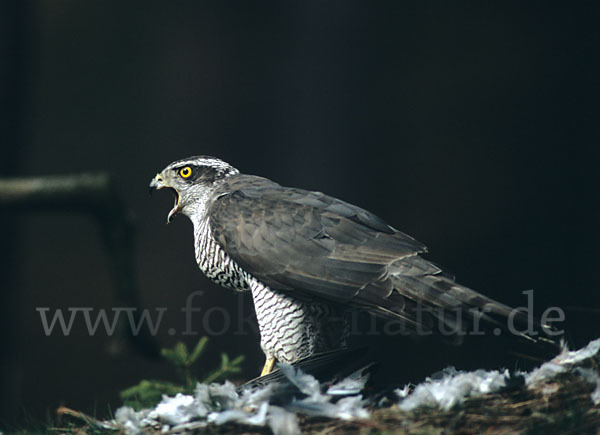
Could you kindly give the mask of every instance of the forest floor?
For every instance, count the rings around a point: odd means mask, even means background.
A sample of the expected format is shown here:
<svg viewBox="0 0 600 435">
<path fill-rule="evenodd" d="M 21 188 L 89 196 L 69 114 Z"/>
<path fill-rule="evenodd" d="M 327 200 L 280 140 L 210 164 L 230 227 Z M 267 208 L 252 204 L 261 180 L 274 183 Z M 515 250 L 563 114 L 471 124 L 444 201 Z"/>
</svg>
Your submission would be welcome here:
<svg viewBox="0 0 600 435">
<path fill-rule="evenodd" d="M 192 421 L 188 424 L 167 426 L 159 423 L 135 429 L 147 433 L 199 433 L 218 434 L 231 433 L 264 434 L 276 432 L 283 434 L 294 433 L 329 434 L 337 433 L 372 434 L 478 434 L 482 433 L 521 434 L 544 434 L 548 433 L 573 434 L 600 434 L 600 340 L 595 340 L 587 348 L 572 352 L 564 351 L 552 360 L 533 371 L 509 376 L 511 382 L 500 388 L 494 387 L 484 391 L 495 391 L 487 394 L 464 394 L 448 407 L 441 403 L 422 401 L 416 406 L 407 407 L 401 398 L 387 400 L 387 407 L 366 407 L 369 417 L 347 420 L 336 418 L 313 417 L 297 414 L 294 426 L 275 425 L 267 419 L 270 427 L 263 422 L 260 426 L 228 422 L 220 425 L 212 423 Z M 117 419 L 110 422 L 97 421 L 75 411 L 62 409 L 63 424 L 59 427 L 46 430 L 52 433 L 123 433 L 126 426 L 117 424 Z M 428 389 L 436 381 L 430 381 L 412 389 L 408 397 L 420 388 L 427 390 L 425 396 L 438 397 L 440 390 Z M 449 389 L 453 395 L 458 389 L 455 384 Z M 446 379 L 452 381 L 453 376 L 448 375 Z"/>
</svg>

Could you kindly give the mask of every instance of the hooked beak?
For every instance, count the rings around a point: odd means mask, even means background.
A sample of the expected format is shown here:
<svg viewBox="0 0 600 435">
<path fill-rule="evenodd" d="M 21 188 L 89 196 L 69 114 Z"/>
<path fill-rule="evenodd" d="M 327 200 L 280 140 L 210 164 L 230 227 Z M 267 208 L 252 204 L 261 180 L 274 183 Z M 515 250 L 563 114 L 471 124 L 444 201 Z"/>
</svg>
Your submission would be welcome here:
<svg viewBox="0 0 600 435">
<path fill-rule="evenodd" d="M 170 223 L 173 219 L 180 211 L 180 197 L 179 193 L 176 189 L 171 186 L 166 184 L 161 174 L 157 174 L 151 181 L 149 185 L 149 191 L 151 195 L 154 190 L 161 190 L 159 189 L 167 188 L 173 192 L 175 200 L 173 208 L 170 211 L 167 218 L 167 223 Z"/>
</svg>

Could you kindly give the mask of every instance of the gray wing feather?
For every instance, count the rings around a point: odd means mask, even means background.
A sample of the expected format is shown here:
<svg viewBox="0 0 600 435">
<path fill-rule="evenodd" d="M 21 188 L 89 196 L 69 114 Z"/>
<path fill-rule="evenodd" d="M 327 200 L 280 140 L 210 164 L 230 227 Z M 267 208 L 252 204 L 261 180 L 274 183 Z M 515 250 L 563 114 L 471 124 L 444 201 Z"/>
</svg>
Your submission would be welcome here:
<svg viewBox="0 0 600 435">
<path fill-rule="evenodd" d="M 210 209 L 210 224 L 216 239 L 233 259 L 257 278 L 274 289 L 299 291 L 336 302 L 349 303 L 367 286 L 382 296 L 390 295 L 392 288 L 388 267 L 400 259 L 410 257 L 425 251 L 425 246 L 407 235 L 397 231 L 369 212 L 318 192 L 309 192 L 298 189 L 284 188 L 267 180 L 256 177 L 244 176 L 245 180 L 237 180 L 228 187 L 232 193 L 219 196 Z"/>
<path fill-rule="evenodd" d="M 416 316 L 417 306 L 440 308 L 474 307 L 490 309 L 490 314 L 482 318 L 498 324 L 493 315 L 505 317 L 510 313 L 510 308 L 456 283 L 435 265 L 418 255 L 427 251 L 426 247 L 411 237 L 395 229 L 370 212 L 321 193 L 283 187 L 269 180 L 259 177 L 240 175 L 227 182 L 217 194 L 210 210 L 210 225 L 217 240 L 238 264 L 268 286 L 282 291 L 301 293 L 333 302 L 367 309 L 378 316 L 404 319 L 410 326 L 425 322 L 424 318 Z M 431 327 L 432 320 L 428 318 L 426 327 Z"/>
</svg>

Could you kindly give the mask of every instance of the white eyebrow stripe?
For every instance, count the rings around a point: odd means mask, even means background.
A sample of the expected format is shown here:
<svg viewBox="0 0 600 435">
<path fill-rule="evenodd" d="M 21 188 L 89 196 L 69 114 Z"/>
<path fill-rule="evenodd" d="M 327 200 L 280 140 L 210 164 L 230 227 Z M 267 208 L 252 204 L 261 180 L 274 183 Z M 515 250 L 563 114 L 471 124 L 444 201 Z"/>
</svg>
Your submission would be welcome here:
<svg viewBox="0 0 600 435">
<path fill-rule="evenodd" d="M 199 156 L 186 159 L 179 160 L 171 163 L 166 169 L 173 169 L 188 165 L 195 166 L 203 166 L 216 169 L 217 170 L 222 170 L 230 175 L 239 173 L 239 170 L 238 170 L 226 162 L 217 158 L 208 156 Z"/>
<path fill-rule="evenodd" d="M 215 158 L 196 158 L 194 159 L 181 160 L 171 163 L 170 167 L 175 167 L 189 165 L 201 165 L 213 167 L 228 168 L 232 166 L 223 161 L 219 159 Z"/>
</svg>

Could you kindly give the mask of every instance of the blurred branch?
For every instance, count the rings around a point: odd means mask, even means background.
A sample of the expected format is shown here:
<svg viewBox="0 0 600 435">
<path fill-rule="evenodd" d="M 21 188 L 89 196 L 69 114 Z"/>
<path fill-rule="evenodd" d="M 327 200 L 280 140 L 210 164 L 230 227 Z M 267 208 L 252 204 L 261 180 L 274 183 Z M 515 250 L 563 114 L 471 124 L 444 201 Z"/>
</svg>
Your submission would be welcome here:
<svg viewBox="0 0 600 435">
<path fill-rule="evenodd" d="M 77 419 L 82 421 L 86 424 L 95 429 L 102 430 L 119 430 L 119 427 L 117 425 L 110 422 L 101 421 L 93 417 L 79 411 L 74 410 L 63 406 L 60 406 L 56 411 L 57 415 L 59 419 L 59 424 L 63 423 L 62 421 L 65 416 L 69 416 Z M 59 428 L 49 428 L 51 432 L 67 432 Z"/>
<path fill-rule="evenodd" d="M 33 209 L 57 209 L 61 208 L 73 210 L 77 208 L 84 209 L 91 209 L 100 206 L 106 210 L 105 203 L 111 203 L 110 199 L 114 196 L 113 187 L 108 174 L 102 173 L 82 174 L 59 176 L 33 177 L 10 178 L 0 179 L 0 206 L 7 207 L 15 207 Z M 114 206 L 108 208 L 119 208 Z"/>
<path fill-rule="evenodd" d="M 0 210 L 11 212 L 37 212 L 81 213 L 87 215 L 96 221 L 108 254 L 112 277 L 115 287 L 115 306 L 140 308 L 139 293 L 134 271 L 134 243 L 135 237 L 134 224 L 124 208 L 122 201 L 109 175 L 105 173 L 89 173 L 72 175 L 0 179 Z M 127 326 L 126 319 L 120 317 L 117 332 L 120 336 L 127 335 L 134 348 L 145 355 L 156 357 L 158 353 L 158 348 L 154 339 L 143 328 L 136 337 Z M 141 310 L 137 309 L 134 313 L 136 323 L 140 321 Z"/>
</svg>

